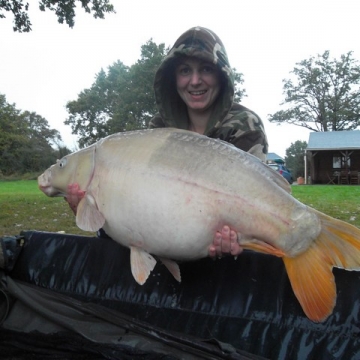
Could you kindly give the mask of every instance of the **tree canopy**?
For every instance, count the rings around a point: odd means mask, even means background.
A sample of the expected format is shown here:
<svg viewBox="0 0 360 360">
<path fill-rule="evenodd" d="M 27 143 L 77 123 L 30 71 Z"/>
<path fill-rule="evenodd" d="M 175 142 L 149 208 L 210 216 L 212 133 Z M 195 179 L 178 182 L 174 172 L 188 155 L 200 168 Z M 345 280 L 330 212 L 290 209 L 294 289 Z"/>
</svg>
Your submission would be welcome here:
<svg viewBox="0 0 360 360">
<path fill-rule="evenodd" d="M 107 0 L 39 0 L 39 9 L 42 11 L 49 10 L 55 12 L 59 23 L 64 23 L 64 21 L 71 27 L 73 27 L 75 23 L 75 14 L 76 2 L 80 3 L 85 12 L 93 14 L 94 18 L 104 18 L 105 13 L 115 12 L 112 4 Z M 11 12 L 14 17 L 14 23 L 13 30 L 20 32 L 28 32 L 32 30 L 32 24 L 29 17 L 28 12 L 30 6 L 28 2 L 25 3 L 21 0 L 0 0 L 0 12 L 0 18 L 6 18 L 4 12 Z"/>
<path fill-rule="evenodd" d="M 357 128 L 360 124 L 360 67 L 358 62 L 353 57 L 352 51 L 342 55 L 339 60 L 335 59 L 330 59 L 330 55 L 329 51 L 325 51 L 322 55 L 318 55 L 309 59 L 296 64 L 297 65 L 291 73 L 295 75 L 296 80 L 286 79 L 283 80 L 283 92 L 286 97 L 280 105 L 287 105 L 288 109 L 279 111 L 273 114 L 269 115 L 269 121 L 275 123 L 288 123 L 307 128 L 313 131 L 330 131 L 353 130 Z"/>
<path fill-rule="evenodd" d="M 146 128 L 150 119 L 156 111 L 156 106 L 153 94 L 153 79 L 157 68 L 165 54 L 165 44 L 157 45 L 150 39 L 146 44 L 141 47 L 141 58 L 133 65 L 129 67 L 118 61 L 108 67 L 107 72 L 101 69 L 91 87 L 82 91 L 79 95 L 77 100 L 68 102 L 66 107 L 70 115 L 64 123 L 70 125 L 73 133 L 78 135 L 80 147 L 87 146 L 112 133 Z"/>
<path fill-rule="evenodd" d="M 298 140 L 294 142 L 296 143 L 291 143 L 290 147 L 286 149 L 286 153 L 285 160 L 286 165 L 291 171 L 294 178 L 296 178 L 300 176 L 304 176 L 305 171 L 304 160 L 305 150 L 307 146 L 307 142 Z"/>
<path fill-rule="evenodd" d="M 155 74 L 162 60 L 168 51 L 163 44 L 158 45 L 150 39 L 147 43 L 141 46 L 141 57 L 136 63 L 130 66 L 126 66 L 119 60 L 112 65 L 108 67 L 107 71 L 102 70 L 95 76 L 95 81 L 91 87 L 82 91 L 76 100 L 68 102 L 66 106 L 69 116 L 65 121 L 65 125 L 71 125 L 72 133 L 78 135 L 79 147 L 85 147 L 108 135 L 113 133 L 147 128 L 150 120 L 157 112 L 157 108 L 154 95 L 153 86 Z M 239 101 L 246 91 L 236 86 L 236 100 Z M 234 69 L 236 85 L 243 83 L 242 75 Z"/>
<path fill-rule="evenodd" d="M 65 147 L 60 146 L 61 137 L 58 131 L 50 128 L 47 120 L 34 112 L 22 111 L 16 108 L 15 104 L 9 104 L 6 100 L 5 95 L 0 94 L 0 174 L 5 175 L 19 174 L 27 172 L 33 172 L 42 171 L 55 162 L 58 156 L 71 152 Z M 54 144 L 58 144 L 58 150 L 52 149 Z"/>
</svg>

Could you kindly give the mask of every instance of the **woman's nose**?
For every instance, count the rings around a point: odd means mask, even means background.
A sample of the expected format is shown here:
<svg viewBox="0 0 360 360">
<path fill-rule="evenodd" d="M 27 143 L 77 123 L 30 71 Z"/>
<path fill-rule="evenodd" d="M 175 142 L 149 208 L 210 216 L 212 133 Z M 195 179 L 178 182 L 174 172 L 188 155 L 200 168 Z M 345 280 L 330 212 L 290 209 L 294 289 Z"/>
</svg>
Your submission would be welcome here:
<svg viewBox="0 0 360 360">
<path fill-rule="evenodd" d="M 201 83 L 201 76 L 199 72 L 195 71 L 194 71 L 191 76 L 191 80 L 190 81 L 192 85 L 196 85 L 200 83 Z"/>
</svg>

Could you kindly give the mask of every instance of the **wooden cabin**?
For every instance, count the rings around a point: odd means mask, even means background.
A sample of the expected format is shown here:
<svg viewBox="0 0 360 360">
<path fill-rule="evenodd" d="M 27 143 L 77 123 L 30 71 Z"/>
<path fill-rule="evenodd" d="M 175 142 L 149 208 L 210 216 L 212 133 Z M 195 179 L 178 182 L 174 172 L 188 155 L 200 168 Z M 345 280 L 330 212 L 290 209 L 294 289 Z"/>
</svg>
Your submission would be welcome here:
<svg viewBox="0 0 360 360">
<path fill-rule="evenodd" d="M 310 133 L 308 145 L 306 149 L 306 157 L 308 164 L 308 177 L 312 184 L 331 184 L 360 185 L 360 130 L 353 131 L 315 132 Z"/>
</svg>

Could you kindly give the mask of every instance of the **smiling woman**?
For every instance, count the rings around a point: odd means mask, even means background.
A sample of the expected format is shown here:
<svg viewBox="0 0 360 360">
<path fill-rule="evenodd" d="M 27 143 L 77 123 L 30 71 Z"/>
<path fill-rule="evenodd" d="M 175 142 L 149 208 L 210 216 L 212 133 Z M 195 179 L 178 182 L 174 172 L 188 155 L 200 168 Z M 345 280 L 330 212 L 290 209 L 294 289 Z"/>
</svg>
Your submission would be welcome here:
<svg viewBox="0 0 360 360">
<path fill-rule="evenodd" d="M 218 138 L 228 142 L 245 151 L 249 152 L 264 161 L 268 150 L 268 146 L 263 123 L 256 113 L 241 105 L 234 102 L 234 76 L 224 45 L 218 36 L 209 29 L 197 26 L 190 29 L 181 35 L 162 62 L 155 76 L 154 86 L 156 102 L 159 111 L 150 122 L 150 128 L 169 127 L 191 130 L 212 138 Z"/>
<path fill-rule="evenodd" d="M 185 57 L 180 59 L 179 63 L 176 67 L 176 85 L 177 91 L 181 98 L 187 106 L 188 114 L 190 122 L 189 129 L 199 133 L 204 134 L 208 120 L 211 114 L 213 106 L 220 92 L 220 75 L 217 67 L 209 62 L 192 57 Z"/>
<path fill-rule="evenodd" d="M 219 37 L 209 29 L 198 26 L 190 29 L 181 35 L 163 61 L 156 72 L 154 86 L 156 102 L 159 112 L 150 122 L 150 128 L 171 127 L 193 131 L 206 136 L 223 140 L 232 144 L 239 148 L 252 154 L 264 161 L 268 150 L 267 139 L 262 121 L 254 112 L 241 105 L 234 102 L 234 75 L 223 44 Z M 236 240 L 241 236 L 225 225 L 222 229 L 218 229 L 214 238 L 214 246 L 209 249 L 209 256 L 222 256 L 225 252 L 237 256 L 241 251 Z"/>
</svg>

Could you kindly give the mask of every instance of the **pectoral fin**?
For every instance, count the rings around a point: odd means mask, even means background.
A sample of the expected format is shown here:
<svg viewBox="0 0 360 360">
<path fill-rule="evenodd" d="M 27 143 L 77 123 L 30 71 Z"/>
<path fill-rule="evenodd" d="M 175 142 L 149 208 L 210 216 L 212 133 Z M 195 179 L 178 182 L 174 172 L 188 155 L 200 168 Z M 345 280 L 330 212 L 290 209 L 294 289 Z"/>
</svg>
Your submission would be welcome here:
<svg viewBox="0 0 360 360">
<path fill-rule="evenodd" d="M 156 261 L 152 255 L 143 250 L 133 246 L 130 246 L 130 256 L 131 270 L 134 277 L 137 283 L 141 285 L 145 283 L 151 272 L 154 268 L 156 264 Z"/>
<path fill-rule="evenodd" d="M 76 223 L 79 228 L 85 231 L 96 231 L 100 229 L 105 223 L 105 219 L 101 212 L 99 211 L 94 198 L 92 195 L 87 193 L 84 198 L 82 198 L 78 205 L 76 217 Z"/>
<path fill-rule="evenodd" d="M 173 276 L 178 282 L 181 282 L 181 278 L 180 269 L 178 265 L 175 261 L 163 258 L 160 258 L 161 261 L 166 267 Z"/>
</svg>

